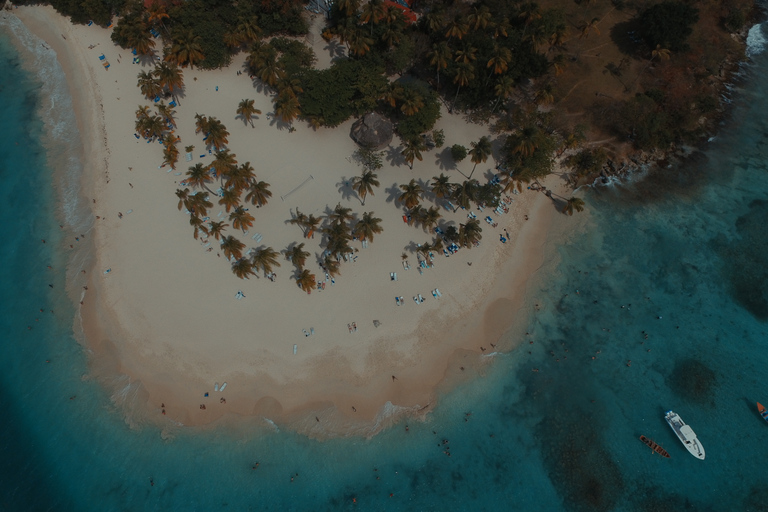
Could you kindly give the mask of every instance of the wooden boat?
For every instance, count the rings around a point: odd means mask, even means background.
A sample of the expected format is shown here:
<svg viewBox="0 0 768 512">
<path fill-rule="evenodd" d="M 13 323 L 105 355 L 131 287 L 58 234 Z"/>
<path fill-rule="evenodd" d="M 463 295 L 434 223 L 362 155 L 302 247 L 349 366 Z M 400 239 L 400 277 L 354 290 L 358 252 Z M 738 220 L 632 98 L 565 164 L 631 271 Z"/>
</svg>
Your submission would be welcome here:
<svg viewBox="0 0 768 512">
<path fill-rule="evenodd" d="M 761 416 L 764 420 L 768 421 L 768 411 L 763 405 L 758 402 L 757 405 L 758 410 Z"/>
<path fill-rule="evenodd" d="M 652 449 L 657 453 L 667 458 L 670 458 L 670 454 L 664 449 L 652 440 L 648 438 L 643 435 L 641 435 L 639 439 Z"/>
</svg>

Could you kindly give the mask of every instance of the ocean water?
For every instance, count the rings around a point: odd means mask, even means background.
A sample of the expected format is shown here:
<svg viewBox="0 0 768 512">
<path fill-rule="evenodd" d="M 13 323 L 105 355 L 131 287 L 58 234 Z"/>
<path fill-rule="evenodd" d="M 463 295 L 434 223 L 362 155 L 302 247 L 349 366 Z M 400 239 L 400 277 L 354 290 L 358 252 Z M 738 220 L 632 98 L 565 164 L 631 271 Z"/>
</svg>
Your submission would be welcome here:
<svg viewBox="0 0 768 512">
<path fill-rule="evenodd" d="M 403 422 L 369 440 L 356 438 L 316 441 L 266 425 L 259 417 L 234 427 L 161 431 L 149 425 L 127 425 L 112 398 L 88 376 L 87 355 L 77 338 L 76 300 L 79 268 L 87 263 L 88 210 L 77 195 L 78 142 L 56 58 L 18 28 L 0 23 L 0 178 L 0 256 L 0 412 L 0 511 L 275 510 L 373 510 L 756 511 L 768 509 L 767 424 L 756 414 L 755 401 L 768 402 L 768 256 L 768 58 L 757 50 L 730 93 L 732 110 L 719 135 L 685 167 L 586 192 L 590 216 L 559 219 L 559 230 L 570 230 L 563 243 L 550 242 L 551 256 L 530 294 L 528 333 L 518 350 L 490 357 L 481 374 L 441 396 L 436 410 L 423 422 Z M 708 454 L 704 462 L 687 454 L 662 418 L 672 408 L 694 427 Z M 643 433 L 669 450 L 672 459 L 658 457 L 636 438 Z M 11 36 L 27 47 L 22 57 L 11 43 Z"/>
</svg>

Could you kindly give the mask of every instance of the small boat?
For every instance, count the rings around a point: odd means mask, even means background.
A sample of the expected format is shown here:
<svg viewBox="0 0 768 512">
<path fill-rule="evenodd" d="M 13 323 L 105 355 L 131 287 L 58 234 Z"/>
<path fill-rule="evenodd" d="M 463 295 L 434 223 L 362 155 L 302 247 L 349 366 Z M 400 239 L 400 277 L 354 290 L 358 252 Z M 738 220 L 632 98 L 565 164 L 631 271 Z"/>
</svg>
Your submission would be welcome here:
<svg viewBox="0 0 768 512">
<path fill-rule="evenodd" d="M 643 435 L 641 435 L 639 439 L 657 453 L 667 458 L 670 458 L 670 454 L 660 446 L 652 440 L 648 438 Z"/>
<path fill-rule="evenodd" d="M 701 460 L 704 460 L 705 456 L 705 452 L 703 447 L 691 427 L 686 424 L 681 418 L 680 416 L 672 411 L 668 411 L 665 416 L 666 421 L 686 448 L 692 455 Z"/>
<path fill-rule="evenodd" d="M 761 416 L 764 420 L 768 421 L 768 411 L 763 405 L 758 402 L 757 405 L 758 410 Z"/>
</svg>

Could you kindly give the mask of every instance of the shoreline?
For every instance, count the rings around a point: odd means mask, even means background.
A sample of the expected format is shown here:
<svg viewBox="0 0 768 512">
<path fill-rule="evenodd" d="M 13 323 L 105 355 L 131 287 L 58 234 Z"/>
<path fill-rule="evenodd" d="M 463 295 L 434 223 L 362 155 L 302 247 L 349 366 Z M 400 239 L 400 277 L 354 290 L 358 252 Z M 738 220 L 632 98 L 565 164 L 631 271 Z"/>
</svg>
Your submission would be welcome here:
<svg viewBox="0 0 768 512">
<path fill-rule="evenodd" d="M 518 203 L 525 202 L 531 221 L 524 221 L 517 203 L 516 233 L 505 217 L 505 226 L 514 233 L 514 243 L 499 251 L 490 229 L 485 231 L 481 249 L 462 249 L 462 254 L 499 273 L 496 280 L 481 270 L 463 277 L 449 297 L 453 303 L 414 316 L 413 304 L 405 323 L 386 335 L 368 335 L 358 343 L 337 344 L 317 352 L 297 366 L 278 368 L 279 356 L 271 355 L 255 366 L 261 374 L 247 376 L 248 365 L 219 378 L 229 383 L 226 407 L 210 407 L 202 417 L 194 410 L 204 391 L 212 392 L 213 368 L 201 368 L 201 359 L 210 358 L 211 348 L 199 343 L 187 349 L 196 356 L 185 360 L 170 346 L 157 347 L 146 341 L 154 335 L 151 322 L 136 333 L 125 333 L 121 327 L 135 311 L 115 310 L 126 289 L 109 283 L 100 273 L 101 266 L 112 268 L 116 248 L 123 240 L 110 233 L 123 229 L 116 218 L 105 219 L 101 203 L 123 200 L 125 193 L 112 191 L 109 183 L 127 179 L 117 169 L 125 162 L 133 162 L 127 118 L 113 124 L 112 132 L 104 120 L 119 118 L 108 110 L 120 100 L 114 91 L 102 91 L 104 79 L 100 67 L 88 64 L 84 41 L 74 42 L 90 29 L 103 45 L 105 31 L 72 25 L 49 8 L 20 8 L 20 17 L 30 31 L 47 37 L 67 74 L 85 154 L 82 182 L 87 197 L 98 199 L 93 214 L 103 216 L 94 226 L 96 253 L 81 314 L 92 375 L 112 390 L 115 403 L 127 396 L 134 397 L 121 405 L 128 424 L 149 422 L 164 426 L 217 424 L 236 417 L 260 416 L 316 438 L 354 434 L 373 435 L 403 415 L 425 414 L 435 403 L 435 390 L 449 388 L 460 370 L 451 364 L 451 360 L 471 361 L 473 367 L 485 360 L 479 348 L 483 340 L 500 339 L 523 313 L 526 284 L 544 259 L 543 248 L 555 210 L 548 198 L 538 192 L 515 196 Z M 181 244 L 193 238 L 179 224 L 174 200 L 167 195 L 162 207 L 178 232 L 172 240 Z M 345 296 L 357 292 L 346 281 L 373 287 L 365 278 L 344 266 L 337 287 L 346 287 Z M 308 135 L 340 140 L 347 148 L 354 147 L 346 135 L 347 125 Z M 289 289 L 288 301 L 319 309 L 317 293 L 305 298 L 300 290 Z M 223 262 L 209 260 L 206 265 L 216 267 L 214 279 L 230 273 Z M 138 99 L 138 91 L 132 82 L 119 95 Z M 234 351 L 220 368 L 248 353 Z M 397 172 L 407 177 L 406 169 L 382 169 L 379 176 Z M 193 93 L 183 99 L 179 111 L 195 101 Z M 219 82 L 224 72 L 210 72 L 207 78 Z M 89 77 L 95 86 L 86 88 L 79 76 Z M 426 238 L 408 227 L 410 239 Z M 66 44 L 54 36 L 60 29 L 67 37 Z M 200 74 L 185 70 L 186 82 L 192 74 L 204 82 Z M 250 298 L 266 292 L 262 289 L 247 292 Z M 468 295 L 471 306 L 463 305 L 460 295 Z M 449 261 L 438 258 L 436 272 Z M 160 405 L 168 402 L 165 416 L 159 414 Z M 452 119 L 446 115 L 440 122 L 447 127 Z M 327 197 L 328 205 L 337 202 L 338 196 Z M 106 166 L 105 175 L 97 166 L 102 160 Z M 178 383 L 179 374 L 187 374 L 186 382 Z M 139 188 L 142 177 L 130 177 Z M 365 292 L 352 301 L 368 300 Z M 440 171 L 426 171 L 419 174 L 427 177 Z M 243 150 L 232 140 L 233 152 Z M 390 226 L 385 218 L 383 239 Z M 376 213 L 384 212 L 384 206 L 376 204 Z M 429 155 L 415 167 L 426 166 Z M 124 139 L 112 138 L 118 129 Z M 371 252 L 382 246 L 375 240 Z M 44 31 L 44 23 L 57 30 Z M 276 371 L 265 375 L 264 366 Z M 500 350 L 512 349 L 509 341 Z M 295 379 L 297 369 L 305 378 Z M 112 76 L 119 67 L 113 62 Z"/>
</svg>

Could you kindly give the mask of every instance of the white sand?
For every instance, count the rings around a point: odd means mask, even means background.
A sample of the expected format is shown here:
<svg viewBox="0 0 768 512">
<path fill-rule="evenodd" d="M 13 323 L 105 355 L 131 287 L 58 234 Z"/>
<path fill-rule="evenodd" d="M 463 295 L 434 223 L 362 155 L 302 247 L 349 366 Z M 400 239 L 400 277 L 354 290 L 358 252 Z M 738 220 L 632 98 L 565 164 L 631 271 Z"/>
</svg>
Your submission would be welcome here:
<svg viewBox="0 0 768 512">
<path fill-rule="evenodd" d="M 526 282 L 543 260 L 543 243 L 555 208 L 545 195 L 528 191 L 516 197 L 508 215 L 489 214 L 500 223 L 494 230 L 483 221 L 483 245 L 447 258 L 438 255 L 434 267 L 418 273 L 416 255 L 409 252 L 410 271 L 403 270 L 400 255 L 409 244 L 432 241 L 433 236 L 402 221 L 402 208 L 392 200 L 395 188 L 414 177 L 425 182 L 444 171 L 457 183 L 465 178 L 454 169 L 441 169 L 440 149 L 429 153 L 410 170 L 395 147 L 388 148 L 386 166 L 377 173 L 381 185 L 362 207 L 358 198 L 340 193 L 340 184 L 362 171 L 350 158 L 356 147 L 348 135 L 352 120 L 337 128 L 314 130 L 297 121 L 293 134 L 281 123 L 265 117 L 273 109 L 269 96 L 252 84 L 247 75 L 237 76 L 245 57 L 240 54 L 228 69 L 213 71 L 184 70 L 185 91 L 176 110 L 181 156 L 177 171 L 160 170 L 162 147 L 133 137 L 136 107 L 148 104 L 135 84 L 141 65 L 131 64 L 131 53 L 112 44 L 107 29 L 71 25 L 48 7 L 22 7 L 12 12 L 58 52 L 72 89 L 88 162 L 82 189 L 98 217 L 93 234 L 97 255 L 82 313 L 95 374 L 110 384 L 118 372 L 142 383 L 140 410 L 145 417 L 191 425 L 209 423 L 226 415 L 258 415 L 321 436 L 348 432 L 371 433 L 387 423 L 381 417 L 395 410 L 413 413 L 433 405 L 435 388 L 457 372 L 451 358 L 477 363 L 483 345 L 502 337 L 523 305 Z M 324 275 L 316 261 L 322 235 L 306 241 L 299 227 L 287 224 L 293 208 L 319 217 L 339 202 L 359 215 L 370 210 L 383 220 L 384 232 L 359 252 L 355 263 L 344 263 L 335 284 L 308 295 L 297 287 L 290 262 L 282 260 L 277 280 L 236 278 L 212 237 L 212 253 L 193 237 L 186 213 L 178 211 L 175 191 L 189 165 L 211 161 L 200 135 L 194 133 L 194 113 L 218 117 L 230 130 L 229 147 L 240 163 L 250 161 L 259 179 L 270 182 L 273 199 L 262 209 L 250 208 L 256 223 L 242 239 L 248 248 L 266 245 L 280 251 L 293 242 L 303 242 L 312 254 L 306 266 L 320 278 Z M 487 126 L 468 124 L 444 111 L 437 127 L 445 130 L 447 147 L 455 143 L 466 145 L 489 133 Z M 234 118 L 237 105 L 244 98 L 254 99 L 262 111 L 253 128 Z M 314 36 L 314 48 L 323 67 L 330 63 L 323 39 Z M 446 222 L 465 223 L 468 212 L 440 210 Z M 491 158 L 473 174 L 482 182 L 495 163 Z M 183 147 L 195 144 L 193 162 L 184 162 Z M 498 240 L 505 227 L 512 239 L 504 245 Z M 225 393 L 214 393 L 214 384 L 227 381 Z M 112 66 L 104 70 L 97 57 L 103 53 Z M 468 174 L 473 165 L 467 158 L 458 168 Z M 214 220 L 223 209 L 216 204 L 209 214 Z M 259 245 L 250 238 L 256 231 L 264 237 Z M 411 298 L 419 293 L 426 301 L 418 306 Z M 436 287 L 444 294 L 438 301 L 430 293 Z M 397 307 L 395 296 L 404 296 L 405 304 Z M 347 324 L 356 322 L 357 332 L 349 333 Z M 398 282 L 390 281 L 390 272 L 397 272 Z M 234 299 L 240 289 L 246 298 Z"/>
</svg>

